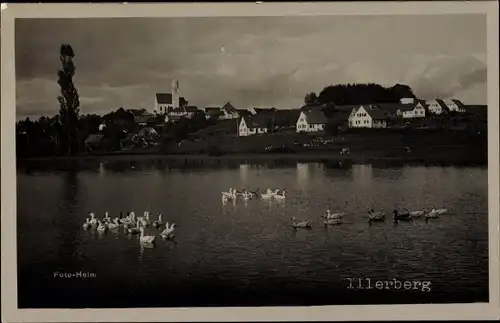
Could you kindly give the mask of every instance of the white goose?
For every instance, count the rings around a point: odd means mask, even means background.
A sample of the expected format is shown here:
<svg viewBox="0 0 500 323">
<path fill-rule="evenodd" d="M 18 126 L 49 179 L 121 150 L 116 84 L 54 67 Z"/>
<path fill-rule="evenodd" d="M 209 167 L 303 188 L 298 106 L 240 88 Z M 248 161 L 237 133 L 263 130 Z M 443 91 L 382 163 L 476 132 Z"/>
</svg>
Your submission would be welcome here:
<svg viewBox="0 0 500 323">
<path fill-rule="evenodd" d="M 329 209 L 326 211 L 326 215 L 321 216 L 326 219 L 340 219 L 344 217 L 345 215 L 345 213 L 343 212 L 335 213 L 331 213 L 331 212 Z"/>
<path fill-rule="evenodd" d="M 426 212 L 425 212 L 423 216 L 426 218 L 435 218 L 439 217 L 440 213 L 438 212 L 434 209 L 430 210 L 432 211 Z"/>
<path fill-rule="evenodd" d="M 89 215 L 91 219 L 90 220 L 90 224 L 93 225 L 97 225 L 98 223 L 98 222 L 97 218 L 96 218 L 94 213 L 90 213 Z"/>
<path fill-rule="evenodd" d="M 328 218 L 330 219 L 326 219 L 322 222 L 326 225 L 337 225 L 342 223 L 342 222 L 341 218 Z"/>
<path fill-rule="evenodd" d="M 274 199 L 282 200 L 286 199 L 286 191 L 284 190 L 280 191 L 283 193 L 279 194 L 279 190 L 276 190 L 274 193 Z"/>
<path fill-rule="evenodd" d="M 90 222 L 90 219 L 88 218 L 86 218 L 86 222 L 83 224 L 83 228 L 86 230 L 90 228 L 92 226 Z"/>
<path fill-rule="evenodd" d="M 298 220 L 294 217 L 291 218 L 292 222 L 292 226 L 295 228 L 311 228 L 311 222 L 308 220 L 304 220 L 300 221 Z"/>
<path fill-rule="evenodd" d="M 103 222 L 106 223 L 111 223 L 112 221 L 113 220 L 109 217 L 109 213 L 107 212 L 105 212 L 105 217 L 104 215 Z"/>
<path fill-rule="evenodd" d="M 158 220 L 153 222 L 153 227 L 158 228 L 163 224 L 162 219 L 162 215 L 160 212 L 158 215 Z"/>
<path fill-rule="evenodd" d="M 99 232 L 106 232 L 108 230 L 108 226 L 100 221 L 98 221 L 98 225 L 97 230 Z"/>
<path fill-rule="evenodd" d="M 145 236 L 144 233 L 144 227 L 140 227 L 140 241 L 141 243 L 152 244 L 155 242 L 155 236 Z"/>
<path fill-rule="evenodd" d="M 230 187 L 228 192 L 222 192 L 222 196 L 230 199 L 236 198 L 236 189 L 231 188 Z"/>
<path fill-rule="evenodd" d="M 130 222 L 130 214 L 131 213 L 127 214 L 127 216 L 123 218 L 120 218 L 119 221 L 122 225 L 123 224 Z"/>
<path fill-rule="evenodd" d="M 170 227 L 168 221 L 165 225 L 166 226 L 165 230 L 159 235 L 164 239 L 172 239 L 174 236 L 175 227 L 175 223 L 172 223 L 172 224 Z"/>
<path fill-rule="evenodd" d="M 423 210 L 417 210 L 415 211 L 410 211 L 409 213 L 411 217 L 419 217 L 424 215 L 425 213 L 425 211 Z"/>
<path fill-rule="evenodd" d="M 108 229 L 113 230 L 118 229 L 120 225 L 118 221 L 118 218 L 115 218 L 114 221 L 107 224 L 108 228 Z"/>
<path fill-rule="evenodd" d="M 267 199 L 272 199 L 274 196 L 274 192 L 270 189 L 268 188 L 266 192 L 267 193 L 262 193 L 261 196 L 262 198 Z"/>
<path fill-rule="evenodd" d="M 370 221 L 380 221 L 385 220 L 385 213 L 381 212 L 375 212 L 372 208 L 369 212 L 368 210 L 368 216 Z"/>
<path fill-rule="evenodd" d="M 434 209 L 430 210 L 432 211 L 438 214 L 438 215 L 443 214 L 449 211 L 448 210 L 448 209 L 443 208 L 439 209 L 432 208 Z"/>
<path fill-rule="evenodd" d="M 142 226 L 148 226 L 149 222 L 149 212 L 147 211 L 144 212 L 144 217 L 139 217 L 137 218 L 141 223 Z"/>
<path fill-rule="evenodd" d="M 135 227 L 128 228 L 128 232 L 131 234 L 138 234 L 140 231 L 140 221 L 137 220 L 136 225 Z"/>
</svg>

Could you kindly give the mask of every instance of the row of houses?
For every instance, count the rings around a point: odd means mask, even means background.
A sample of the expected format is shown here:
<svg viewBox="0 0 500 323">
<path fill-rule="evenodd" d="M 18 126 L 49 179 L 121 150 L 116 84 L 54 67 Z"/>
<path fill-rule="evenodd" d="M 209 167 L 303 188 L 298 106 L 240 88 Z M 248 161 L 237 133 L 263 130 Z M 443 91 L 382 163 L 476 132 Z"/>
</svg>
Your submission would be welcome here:
<svg viewBox="0 0 500 323">
<path fill-rule="evenodd" d="M 409 99 L 402 99 L 400 103 L 375 104 L 361 105 L 339 106 L 324 104 L 313 104 L 307 105 L 301 108 L 298 113 L 294 123 L 296 132 L 320 132 L 325 130 L 326 126 L 332 118 L 337 119 L 335 124 L 341 124 L 346 123 L 349 128 L 387 128 L 390 122 L 395 120 L 424 118 L 430 115 L 443 115 L 453 111 L 461 113 L 466 111 L 465 105 L 458 100 L 451 100 L 447 101 L 438 99 L 430 101 L 426 101 Z M 256 115 L 250 115 L 241 117 L 238 130 L 240 136 L 247 136 L 266 133 L 272 128 L 272 117 L 281 110 L 275 110 L 270 113 L 263 113 Z M 335 115 L 330 118 L 327 116 L 329 108 L 335 111 Z"/>
</svg>

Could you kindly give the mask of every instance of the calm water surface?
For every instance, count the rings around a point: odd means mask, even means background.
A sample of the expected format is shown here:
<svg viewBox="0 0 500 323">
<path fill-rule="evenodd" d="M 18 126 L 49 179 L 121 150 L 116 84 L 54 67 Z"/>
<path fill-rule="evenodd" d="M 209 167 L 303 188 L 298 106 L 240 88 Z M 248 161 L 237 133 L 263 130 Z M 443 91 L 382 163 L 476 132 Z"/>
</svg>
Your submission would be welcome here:
<svg viewBox="0 0 500 323">
<path fill-rule="evenodd" d="M 242 165 L 228 167 L 170 168 L 166 165 L 146 166 L 130 162 L 97 163 L 90 166 L 64 170 L 44 169 L 18 171 L 18 218 L 19 308 L 63 307 L 231 306 L 353 304 L 475 302 L 488 301 L 487 169 L 479 167 L 377 167 L 369 165 L 356 165 L 346 168 L 335 168 L 324 164 Z M 155 215 L 162 211 L 165 220 L 177 223 L 176 240 L 161 241 L 158 229 L 148 228 L 146 233 L 157 234 L 156 248 L 142 248 L 136 236 L 130 236 L 122 231 L 104 234 L 83 230 L 82 225 L 89 212 L 94 212 L 101 218 L 106 210 L 114 218 L 121 212 L 132 211 L 141 216 L 145 209 Z M 438 219 L 394 225 L 391 221 L 369 225 L 365 211 L 371 207 L 389 212 L 396 208 L 418 209 L 433 207 L 448 208 L 449 212 Z M 431 281 L 431 291 L 359 290 L 349 288 L 347 277 Z M 223 204 L 219 196 L 230 187 L 256 189 L 287 188 L 288 198 L 282 202 L 270 202 L 259 199 Z M 325 227 L 319 217 L 327 210 L 348 212 L 343 225 Z M 290 220 L 291 216 L 314 221 L 312 230 L 293 230 Z M 95 274 L 95 278 L 53 278 L 56 271 L 72 273 L 80 271 Z"/>
</svg>

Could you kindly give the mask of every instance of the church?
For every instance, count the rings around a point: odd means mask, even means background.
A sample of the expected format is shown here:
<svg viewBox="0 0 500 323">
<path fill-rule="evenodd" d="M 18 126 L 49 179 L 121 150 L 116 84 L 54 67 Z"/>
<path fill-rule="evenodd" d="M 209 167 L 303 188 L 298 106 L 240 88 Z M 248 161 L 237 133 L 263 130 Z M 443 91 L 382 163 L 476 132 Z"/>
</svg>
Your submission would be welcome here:
<svg viewBox="0 0 500 323">
<path fill-rule="evenodd" d="M 186 107 L 188 103 L 184 97 L 179 97 L 179 84 L 178 80 L 173 80 L 172 85 L 172 93 L 156 93 L 155 97 L 154 114 L 167 114 L 172 112 L 177 109 Z"/>
</svg>

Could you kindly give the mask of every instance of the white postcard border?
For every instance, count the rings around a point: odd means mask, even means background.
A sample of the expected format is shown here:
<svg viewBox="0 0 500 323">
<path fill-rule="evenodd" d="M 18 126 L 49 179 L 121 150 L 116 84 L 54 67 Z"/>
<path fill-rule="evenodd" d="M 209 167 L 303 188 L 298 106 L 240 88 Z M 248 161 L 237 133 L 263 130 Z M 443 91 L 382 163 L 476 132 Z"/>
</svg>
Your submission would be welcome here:
<svg viewBox="0 0 500 323">
<path fill-rule="evenodd" d="M 92 322 L 107 321 L 111 322 L 178 321 L 265 321 L 358 320 L 454 320 L 498 319 L 500 315 L 499 222 L 499 118 L 498 9 L 498 2 L 492 1 L 373 2 L 314 3 L 247 3 L 104 4 L 9 4 L 2 10 L 1 35 L 2 72 L 1 95 L 1 153 L 2 270 L 2 322 Z M 490 303 L 431 305 L 376 305 L 292 307 L 249 307 L 243 308 L 229 307 L 195 308 L 107 309 L 47 309 L 41 310 L 17 309 L 16 204 L 15 115 L 14 18 L 149 17 L 178 17 L 241 16 L 326 15 L 375 15 L 456 14 L 487 14 L 488 52 L 487 76 L 488 80 L 488 146 L 489 204 L 489 259 Z"/>
</svg>

